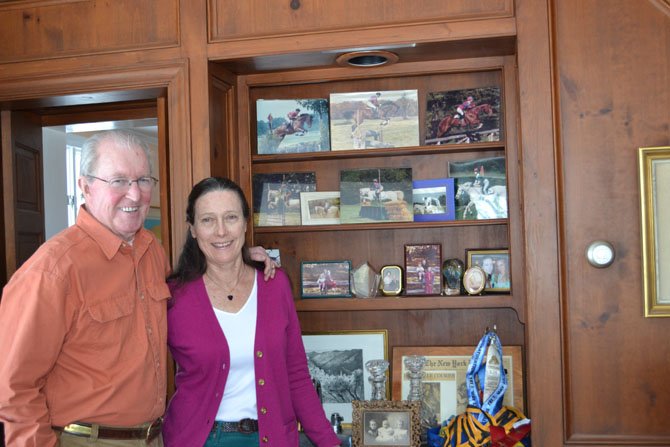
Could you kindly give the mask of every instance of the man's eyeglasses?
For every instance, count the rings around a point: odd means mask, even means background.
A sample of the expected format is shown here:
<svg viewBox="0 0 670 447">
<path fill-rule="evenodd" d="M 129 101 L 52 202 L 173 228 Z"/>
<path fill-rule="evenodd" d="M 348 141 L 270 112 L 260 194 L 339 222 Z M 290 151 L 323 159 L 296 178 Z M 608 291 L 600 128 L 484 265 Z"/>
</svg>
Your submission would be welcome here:
<svg viewBox="0 0 670 447">
<path fill-rule="evenodd" d="M 120 177 L 107 180 L 91 175 L 85 176 L 91 178 L 107 183 L 112 190 L 119 193 L 125 193 L 130 189 L 133 183 L 137 183 L 139 189 L 145 192 L 151 191 L 158 181 L 156 178 L 149 176 L 140 177 L 133 180 Z"/>
</svg>

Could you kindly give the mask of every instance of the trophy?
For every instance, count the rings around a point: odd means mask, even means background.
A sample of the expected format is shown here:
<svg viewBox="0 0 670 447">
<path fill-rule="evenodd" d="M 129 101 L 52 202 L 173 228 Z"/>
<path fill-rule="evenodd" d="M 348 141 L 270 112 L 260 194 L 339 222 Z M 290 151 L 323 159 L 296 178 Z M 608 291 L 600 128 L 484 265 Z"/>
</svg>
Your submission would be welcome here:
<svg viewBox="0 0 670 447">
<path fill-rule="evenodd" d="M 421 401 L 423 396 L 423 392 L 422 388 L 423 368 L 427 361 L 426 357 L 417 355 L 411 355 L 404 358 L 404 364 L 408 372 L 410 380 L 410 387 L 407 400 L 412 401 Z"/>
<path fill-rule="evenodd" d="M 442 267 L 442 273 L 444 280 L 444 294 L 450 296 L 462 294 L 462 279 L 465 269 L 464 263 L 460 260 L 455 258 L 444 260 Z"/>
<path fill-rule="evenodd" d="M 365 365 L 370 374 L 369 380 L 372 385 L 372 396 L 370 400 L 377 401 L 386 400 L 386 374 L 389 364 L 388 360 L 380 359 L 368 360 Z"/>
</svg>

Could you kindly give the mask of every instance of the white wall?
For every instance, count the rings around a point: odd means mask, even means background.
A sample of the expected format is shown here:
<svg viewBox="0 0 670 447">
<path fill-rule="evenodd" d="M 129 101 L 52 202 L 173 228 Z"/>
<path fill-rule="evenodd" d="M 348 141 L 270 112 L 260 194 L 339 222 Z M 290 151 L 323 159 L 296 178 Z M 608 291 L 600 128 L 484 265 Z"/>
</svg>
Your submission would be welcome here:
<svg viewBox="0 0 670 447">
<path fill-rule="evenodd" d="M 67 210 L 66 155 L 66 135 L 64 126 L 43 128 L 43 161 L 44 181 L 45 227 L 45 237 L 48 239 L 62 230 L 68 227 Z"/>
</svg>

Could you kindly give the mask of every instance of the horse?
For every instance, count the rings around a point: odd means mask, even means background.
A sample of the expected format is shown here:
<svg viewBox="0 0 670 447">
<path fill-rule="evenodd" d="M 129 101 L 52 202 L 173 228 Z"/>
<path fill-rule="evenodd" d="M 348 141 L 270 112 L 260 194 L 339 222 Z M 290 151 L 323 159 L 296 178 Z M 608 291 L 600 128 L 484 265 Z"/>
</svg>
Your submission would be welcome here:
<svg viewBox="0 0 670 447">
<path fill-rule="evenodd" d="M 301 113 L 294 121 L 292 126 L 290 122 L 287 122 L 278 127 L 273 131 L 273 135 L 274 135 L 283 139 L 287 135 L 296 134 L 299 136 L 301 136 L 308 132 L 307 128 L 311 128 L 313 118 L 312 114 L 306 113 Z"/>
<path fill-rule="evenodd" d="M 495 185 L 488 188 L 488 194 L 483 194 L 479 185 L 475 185 L 471 182 L 467 182 L 459 184 L 455 200 L 467 202 L 463 217 L 467 220 L 470 216 L 477 219 L 490 219 L 503 218 L 507 217 L 507 199 L 506 186 L 502 185 Z"/>
<path fill-rule="evenodd" d="M 352 133 L 366 120 L 379 119 L 382 121 L 379 125 L 383 126 L 388 124 L 391 118 L 397 114 L 400 108 L 395 102 L 386 100 L 388 101 L 382 101 L 376 109 L 373 109 L 363 104 L 356 111 L 354 115 L 354 123 L 352 126 Z"/>
<path fill-rule="evenodd" d="M 436 139 L 447 133 L 452 127 L 462 127 L 470 130 L 477 127 L 481 124 L 480 115 L 485 114 L 490 117 L 493 113 L 493 107 L 486 103 L 484 103 L 466 110 L 463 118 L 456 118 L 451 114 L 442 119 L 438 125 Z"/>
</svg>

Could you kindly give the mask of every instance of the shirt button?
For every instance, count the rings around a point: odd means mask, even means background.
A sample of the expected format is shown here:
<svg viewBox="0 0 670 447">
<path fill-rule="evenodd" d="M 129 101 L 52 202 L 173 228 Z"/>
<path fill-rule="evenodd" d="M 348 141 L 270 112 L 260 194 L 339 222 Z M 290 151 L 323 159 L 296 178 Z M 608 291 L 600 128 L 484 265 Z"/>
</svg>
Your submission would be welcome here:
<svg viewBox="0 0 670 447">
<path fill-rule="evenodd" d="M 262 441 L 262 442 L 267 443 L 269 440 L 267 436 L 263 436 Z"/>
<path fill-rule="evenodd" d="M 260 379 L 259 378 L 258 383 L 260 386 L 264 386 L 265 384 L 265 383 L 264 379 Z"/>
<path fill-rule="evenodd" d="M 262 358 L 263 356 L 263 352 L 261 351 L 257 351 L 256 355 L 258 358 Z"/>
<path fill-rule="evenodd" d="M 222 370 L 225 370 L 226 368 L 226 363 L 223 363 L 222 366 Z"/>
<path fill-rule="evenodd" d="M 262 407 L 260 411 L 261 411 L 261 413 L 265 415 L 267 413 L 267 409 L 264 407 Z"/>
</svg>

